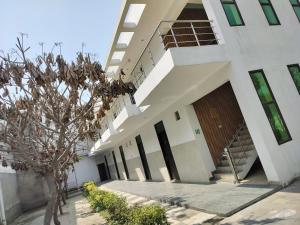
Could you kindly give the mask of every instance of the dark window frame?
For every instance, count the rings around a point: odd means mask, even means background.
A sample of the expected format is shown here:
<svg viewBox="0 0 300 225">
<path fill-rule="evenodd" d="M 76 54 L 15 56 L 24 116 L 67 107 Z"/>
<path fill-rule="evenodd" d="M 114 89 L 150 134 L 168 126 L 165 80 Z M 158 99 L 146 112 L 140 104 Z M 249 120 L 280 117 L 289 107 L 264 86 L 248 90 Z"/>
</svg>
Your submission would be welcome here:
<svg viewBox="0 0 300 225">
<path fill-rule="evenodd" d="M 270 26 L 276 26 L 281 25 L 279 18 L 277 15 L 276 11 L 275 10 L 271 1 L 272 0 L 265 0 L 269 2 L 267 3 L 262 3 L 261 0 L 258 0 L 262 8 L 262 10 Z M 267 16 L 267 15 L 263 9 L 263 6 L 270 6 L 274 14 L 276 19 L 278 22 L 277 24 L 271 24 Z"/>
<path fill-rule="evenodd" d="M 259 70 L 255 70 L 249 71 L 250 76 L 254 87 L 260 102 L 261 102 L 263 108 L 265 112 L 265 114 L 269 122 L 274 135 L 276 140 L 277 140 L 278 145 L 281 145 L 288 142 L 292 140 L 290 133 L 283 116 L 272 91 L 272 90 L 266 77 L 263 69 L 257 69 Z M 276 136 L 274 130 L 272 129 L 272 125 L 268 117 L 265 109 L 265 105 L 271 105 L 269 104 L 274 104 L 276 107 L 278 111 L 278 113 L 281 118 L 283 124 L 286 129 L 288 137 L 288 139 L 284 141 L 279 141 Z M 253 81 L 252 79 L 252 75 L 259 72 L 262 74 L 262 75 L 264 79 L 269 90 L 270 94 L 272 98 L 272 101 L 265 103 L 263 103 L 259 96 Z"/>
<path fill-rule="evenodd" d="M 291 71 L 290 68 L 293 67 L 298 67 L 298 68 L 300 72 L 300 65 L 298 64 L 289 64 L 291 65 L 287 65 L 288 69 L 294 83 L 299 94 L 300 94 L 300 88 L 298 88 L 295 81 Z"/>
<path fill-rule="evenodd" d="M 225 0 L 220 0 L 225 14 L 228 22 L 231 27 L 244 26 L 245 26 L 245 23 L 242 16 L 239 8 L 236 2 L 236 0 L 230 0 L 233 2 L 222 2 Z M 224 5 L 232 5 L 230 4 L 234 4 L 240 17 L 242 23 L 237 25 L 232 25 L 230 24 L 228 16 L 225 9 Z"/>
<path fill-rule="evenodd" d="M 289 0 L 293 9 L 294 13 L 295 13 L 297 18 L 298 18 L 298 19 L 300 23 L 300 16 L 298 16 L 298 14 L 296 12 L 294 7 L 299 7 L 300 9 L 300 2 L 298 1 L 297 0 L 296 4 L 291 2 L 290 0 Z"/>
</svg>

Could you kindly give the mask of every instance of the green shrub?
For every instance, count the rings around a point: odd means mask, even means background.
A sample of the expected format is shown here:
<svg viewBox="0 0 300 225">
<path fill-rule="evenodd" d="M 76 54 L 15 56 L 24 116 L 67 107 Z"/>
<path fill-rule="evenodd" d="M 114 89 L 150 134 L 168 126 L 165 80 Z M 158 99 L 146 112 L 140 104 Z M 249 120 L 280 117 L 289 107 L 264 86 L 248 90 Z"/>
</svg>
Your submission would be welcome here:
<svg viewBox="0 0 300 225">
<path fill-rule="evenodd" d="M 91 181 L 84 184 L 83 186 L 84 192 L 92 208 L 97 212 L 101 212 L 101 215 L 107 220 L 108 224 L 113 225 L 168 225 L 165 210 L 161 207 L 157 205 L 139 206 L 129 207 L 125 198 L 120 197 L 116 194 L 98 189 L 95 183 Z"/>
<path fill-rule="evenodd" d="M 122 198 L 113 193 L 107 192 L 103 197 L 103 203 L 108 213 L 106 217 L 105 218 L 109 224 L 117 224 L 115 225 L 127 224 L 129 218 L 128 217 L 129 213 L 129 208 L 127 202 L 125 198 Z"/>
<path fill-rule="evenodd" d="M 140 206 L 132 207 L 131 209 L 130 216 L 130 220 L 128 224 L 129 225 L 168 225 L 166 214 L 165 210 L 161 207 L 157 205 L 149 205 L 147 206 Z"/>
</svg>

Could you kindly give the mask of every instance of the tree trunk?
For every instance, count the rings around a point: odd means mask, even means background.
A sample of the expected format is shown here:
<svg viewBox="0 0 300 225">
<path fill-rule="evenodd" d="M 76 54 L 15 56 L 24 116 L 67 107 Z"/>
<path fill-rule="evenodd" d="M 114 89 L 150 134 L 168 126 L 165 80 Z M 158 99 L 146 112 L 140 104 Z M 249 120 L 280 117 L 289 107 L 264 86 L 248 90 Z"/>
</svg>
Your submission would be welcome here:
<svg viewBox="0 0 300 225">
<path fill-rule="evenodd" d="M 56 201 L 55 203 L 53 216 L 53 220 L 55 225 L 61 225 L 60 221 L 58 219 L 58 211 L 60 203 L 60 195 L 61 194 L 57 193 Z"/>
<path fill-rule="evenodd" d="M 66 199 L 68 199 L 68 187 L 67 178 L 68 180 L 66 173 L 64 175 L 63 181 L 64 179 L 64 187 Z"/>
<path fill-rule="evenodd" d="M 46 179 L 48 185 L 49 191 L 49 197 L 47 206 L 44 218 L 44 225 L 50 225 L 52 220 L 53 212 L 56 200 L 57 193 L 56 188 L 55 178 L 52 176 L 47 174 Z"/>
</svg>

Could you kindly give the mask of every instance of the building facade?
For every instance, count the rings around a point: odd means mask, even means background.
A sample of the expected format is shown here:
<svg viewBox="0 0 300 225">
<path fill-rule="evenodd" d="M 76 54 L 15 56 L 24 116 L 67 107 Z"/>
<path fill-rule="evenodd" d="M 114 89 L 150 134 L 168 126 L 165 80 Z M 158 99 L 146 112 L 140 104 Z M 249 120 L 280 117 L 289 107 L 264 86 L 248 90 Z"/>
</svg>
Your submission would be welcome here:
<svg viewBox="0 0 300 225">
<path fill-rule="evenodd" d="M 207 183 L 214 179 L 222 179 L 235 176 L 239 179 L 244 179 L 256 161 L 260 161 L 268 181 L 285 184 L 300 175 L 300 51 L 300 4 L 298 0 L 166 0 L 145 0 L 141 1 L 127 0 L 123 4 L 106 65 L 106 72 L 116 80 L 121 69 L 126 73 L 125 80 L 133 82 L 138 90 L 131 96 L 121 96 L 113 102 L 106 116 L 101 122 L 102 126 L 99 139 L 91 149 L 90 155 L 95 157 L 104 179 L 116 179 L 166 181 L 176 180 L 182 182 Z"/>
</svg>

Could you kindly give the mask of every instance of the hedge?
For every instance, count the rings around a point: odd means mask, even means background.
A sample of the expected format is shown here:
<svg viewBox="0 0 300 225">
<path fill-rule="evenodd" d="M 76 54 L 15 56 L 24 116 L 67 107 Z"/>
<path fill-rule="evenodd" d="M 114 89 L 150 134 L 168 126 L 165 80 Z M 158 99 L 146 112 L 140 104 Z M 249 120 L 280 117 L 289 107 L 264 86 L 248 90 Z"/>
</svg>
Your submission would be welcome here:
<svg viewBox="0 0 300 225">
<path fill-rule="evenodd" d="M 113 193 L 101 190 L 99 190 L 94 182 L 86 182 L 83 187 L 85 194 L 91 206 L 95 211 L 100 213 L 107 221 L 111 225 L 170 225 L 167 221 L 166 213 L 164 209 L 158 205 L 138 206 L 128 206 L 126 199 L 119 196 Z"/>
</svg>

